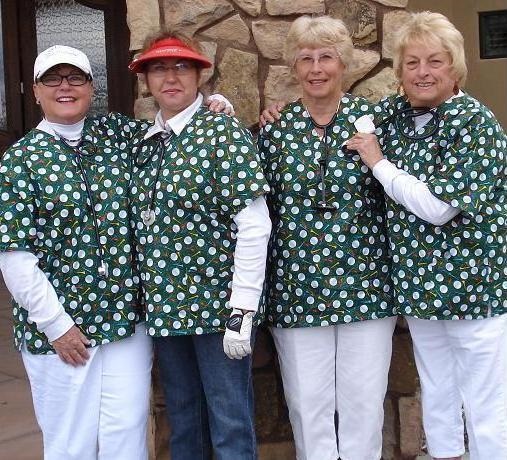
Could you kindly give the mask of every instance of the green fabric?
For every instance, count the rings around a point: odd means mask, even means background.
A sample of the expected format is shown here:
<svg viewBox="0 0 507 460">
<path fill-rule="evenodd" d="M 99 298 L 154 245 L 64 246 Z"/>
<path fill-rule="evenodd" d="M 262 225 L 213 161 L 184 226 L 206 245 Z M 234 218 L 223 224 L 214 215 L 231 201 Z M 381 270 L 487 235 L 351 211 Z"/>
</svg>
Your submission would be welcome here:
<svg viewBox="0 0 507 460">
<path fill-rule="evenodd" d="M 149 161 L 150 154 L 157 144 L 159 136 L 143 141 L 142 136 L 135 140 L 133 152 L 137 165 L 147 160 L 146 167 L 134 167 L 132 191 L 133 199 L 132 215 L 134 222 L 140 271 L 145 294 L 148 333 L 153 336 L 181 335 L 211 333 L 225 330 L 225 322 L 230 314 L 228 303 L 232 278 L 236 226 L 233 221 L 234 216 L 254 199 L 266 193 L 268 187 L 259 165 L 256 150 L 249 133 L 237 120 L 222 114 L 215 114 L 201 107 L 178 136 L 173 134 L 165 146 L 162 167 L 156 189 L 155 209 L 156 221 L 148 227 L 142 222 L 141 214 L 149 205 L 160 157 L 156 152 Z"/>
<path fill-rule="evenodd" d="M 384 127 L 381 141 L 385 156 L 398 167 L 425 182 L 436 197 L 463 211 L 443 226 L 434 226 L 419 218 L 391 199 L 387 199 L 389 235 L 393 254 L 393 276 L 396 300 L 402 314 L 425 319 L 475 319 L 507 313 L 507 234 L 506 135 L 490 111 L 467 94 L 448 101 L 437 108 L 441 120 L 438 130 L 431 138 L 419 141 L 411 141 L 400 135 L 392 124 Z M 376 110 L 381 117 L 407 106 L 402 97 L 391 97 L 382 101 Z"/>
<path fill-rule="evenodd" d="M 34 129 L 7 150 L 0 162 L 0 251 L 24 250 L 35 254 L 39 260 L 39 267 L 49 279 L 66 311 L 94 346 L 111 342 L 132 334 L 137 321 L 138 279 L 132 270 L 127 194 L 131 171 L 127 142 L 137 130 L 141 128 L 141 124 L 119 114 L 111 114 L 107 116 L 86 119 L 83 134 L 85 141 L 82 162 L 93 193 L 97 216 L 100 221 L 99 231 L 106 254 L 106 261 L 109 266 L 109 278 L 99 278 L 97 269 L 100 259 L 89 202 L 74 151 L 58 139 L 42 131 Z M 28 321 L 27 311 L 13 303 L 15 345 L 20 348 L 25 338 L 29 352 L 40 354 L 54 353 L 44 334 L 37 330 L 37 325 Z"/>
<path fill-rule="evenodd" d="M 344 151 L 340 146 L 356 132 L 353 122 L 362 115 L 374 113 L 366 100 L 346 94 L 342 98 L 338 115 L 328 133 L 330 146 L 327 173 L 325 177 L 328 200 L 336 205 L 338 210 L 334 212 L 322 212 L 312 208 L 321 197 L 319 161 L 324 151 L 323 143 L 313 128 L 308 113 L 300 102 L 291 103 L 282 112 L 280 120 L 262 130 L 259 137 L 259 149 L 265 173 L 271 188 L 268 201 L 273 218 L 273 232 L 268 267 L 268 307 L 267 318 L 270 324 L 279 327 L 300 327 L 323 326 L 391 316 L 397 314 L 392 305 L 386 230 L 384 220 L 385 205 L 381 188 L 357 155 Z"/>
</svg>

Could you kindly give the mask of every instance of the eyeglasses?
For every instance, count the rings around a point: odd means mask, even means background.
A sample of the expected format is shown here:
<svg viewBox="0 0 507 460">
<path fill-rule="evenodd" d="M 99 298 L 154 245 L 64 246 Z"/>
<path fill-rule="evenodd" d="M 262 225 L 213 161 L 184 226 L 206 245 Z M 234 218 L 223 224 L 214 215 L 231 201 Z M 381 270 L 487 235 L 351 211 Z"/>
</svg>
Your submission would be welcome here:
<svg viewBox="0 0 507 460">
<path fill-rule="evenodd" d="M 180 76 L 190 74 L 191 70 L 195 68 L 194 64 L 188 61 L 182 61 L 171 65 L 159 62 L 155 62 L 147 65 L 146 70 L 149 73 L 157 77 L 166 75 L 168 71 L 173 71 L 175 75 Z"/>
<path fill-rule="evenodd" d="M 65 79 L 70 86 L 81 86 L 85 84 L 89 81 L 91 81 L 91 77 L 83 73 L 77 74 L 70 74 L 66 75 L 54 74 L 46 74 L 39 78 L 37 81 L 41 83 L 45 86 L 52 87 L 56 87 L 61 85 L 64 79 Z"/>
<path fill-rule="evenodd" d="M 302 67 L 308 68 L 313 66 L 315 62 L 324 67 L 333 64 L 338 58 L 339 60 L 339 55 L 330 52 L 326 52 L 318 55 L 301 54 L 296 57 L 296 63 Z"/>
</svg>

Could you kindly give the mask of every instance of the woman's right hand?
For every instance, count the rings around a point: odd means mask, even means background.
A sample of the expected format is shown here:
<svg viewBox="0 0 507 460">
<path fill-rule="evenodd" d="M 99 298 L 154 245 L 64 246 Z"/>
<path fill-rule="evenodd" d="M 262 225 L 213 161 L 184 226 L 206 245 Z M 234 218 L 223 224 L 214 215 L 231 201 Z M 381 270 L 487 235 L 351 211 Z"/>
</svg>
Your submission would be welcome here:
<svg viewBox="0 0 507 460">
<path fill-rule="evenodd" d="M 259 127 L 262 128 L 269 123 L 274 123 L 275 121 L 280 119 L 280 113 L 286 105 L 286 102 L 280 101 L 273 104 L 263 110 L 260 116 L 259 121 Z"/>
<path fill-rule="evenodd" d="M 345 142 L 347 149 L 358 152 L 364 164 L 371 169 L 380 161 L 384 158 L 376 136 L 375 134 L 365 133 L 356 133 L 354 136 Z"/>
<path fill-rule="evenodd" d="M 84 365 L 90 356 L 86 346 L 90 345 L 90 342 L 77 326 L 73 325 L 67 332 L 57 339 L 52 342 L 53 347 L 60 358 L 65 363 L 73 366 Z"/>
</svg>

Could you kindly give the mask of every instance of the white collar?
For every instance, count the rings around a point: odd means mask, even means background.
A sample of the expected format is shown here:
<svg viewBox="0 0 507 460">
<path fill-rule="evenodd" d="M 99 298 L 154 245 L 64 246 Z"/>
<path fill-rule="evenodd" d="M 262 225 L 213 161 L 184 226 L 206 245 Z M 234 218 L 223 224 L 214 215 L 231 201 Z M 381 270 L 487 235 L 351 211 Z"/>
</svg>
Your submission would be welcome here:
<svg viewBox="0 0 507 460">
<path fill-rule="evenodd" d="M 145 134 L 144 139 L 148 139 L 158 133 L 163 132 L 169 133 L 173 131 L 176 135 L 180 135 L 183 130 L 202 104 L 203 100 L 203 94 L 198 93 L 197 97 L 193 103 L 185 109 L 169 119 L 164 124 L 161 111 L 158 112 L 155 118 L 154 123 Z"/>
<path fill-rule="evenodd" d="M 44 118 L 43 118 L 36 128 L 49 134 L 53 136 L 57 135 L 58 136 L 63 138 L 68 141 L 74 142 L 78 142 L 81 138 L 84 125 L 84 118 L 76 123 L 72 124 L 63 124 L 51 122 Z"/>
</svg>

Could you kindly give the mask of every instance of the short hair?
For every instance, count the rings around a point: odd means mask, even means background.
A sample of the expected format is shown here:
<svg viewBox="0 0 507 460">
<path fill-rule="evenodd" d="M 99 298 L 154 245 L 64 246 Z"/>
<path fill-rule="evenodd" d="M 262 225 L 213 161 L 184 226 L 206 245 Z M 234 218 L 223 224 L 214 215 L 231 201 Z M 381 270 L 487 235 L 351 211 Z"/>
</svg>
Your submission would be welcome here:
<svg viewBox="0 0 507 460">
<path fill-rule="evenodd" d="M 142 49 L 139 54 L 141 55 L 149 49 L 156 43 L 160 41 L 165 39 L 174 38 L 179 40 L 191 49 L 199 54 L 204 55 L 202 48 L 199 42 L 193 38 L 178 31 L 170 29 L 164 29 L 157 32 L 146 37 L 146 39 L 144 40 Z M 202 70 L 202 67 L 197 60 L 195 62 L 198 72 L 199 77 Z M 146 64 L 143 67 L 143 71 L 145 71 Z"/>
<path fill-rule="evenodd" d="M 467 68 L 464 47 L 464 40 L 462 35 L 450 21 L 443 14 L 425 11 L 424 12 L 412 13 L 406 23 L 402 25 L 395 37 L 394 53 L 393 58 L 393 67 L 398 80 L 401 80 L 403 58 L 403 54 L 408 45 L 415 43 L 428 44 L 438 44 L 449 54 L 452 68 L 460 86 L 465 84 L 467 73 Z"/>
<path fill-rule="evenodd" d="M 295 63 L 298 50 L 305 47 L 313 48 L 328 47 L 335 49 L 345 67 L 347 67 L 352 60 L 353 46 L 349 32 L 343 21 L 329 16 L 310 17 L 305 15 L 298 18 L 293 22 L 289 30 L 286 40 L 284 56 L 286 63 L 292 67 Z"/>
</svg>

